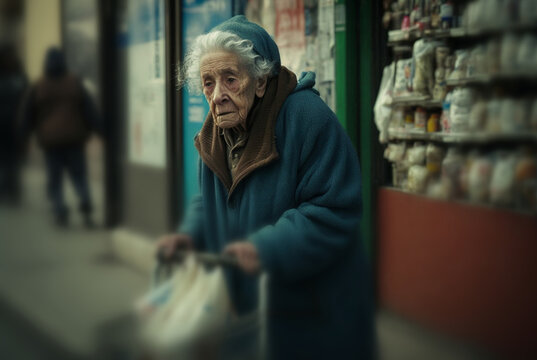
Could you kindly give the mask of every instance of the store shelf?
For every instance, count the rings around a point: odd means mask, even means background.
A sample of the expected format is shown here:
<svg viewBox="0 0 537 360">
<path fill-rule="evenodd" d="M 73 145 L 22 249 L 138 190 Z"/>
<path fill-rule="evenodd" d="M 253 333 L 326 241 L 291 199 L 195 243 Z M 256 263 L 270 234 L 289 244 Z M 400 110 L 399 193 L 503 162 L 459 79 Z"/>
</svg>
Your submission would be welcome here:
<svg viewBox="0 0 537 360">
<path fill-rule="evenodd" d="M 512 24 L 505 27 L 498 27 L 468 28 L 464 29 L 465 35 L 463 36 L 470 37 L 474 37 L 491 36 L 503 34 L 509 32 L 524 32 L 533 31 L 537 30 L 537 24 L 533 23 L 529 23 L 525 24 Z"/>
<path fill-rule="evenodd" d="M 413 41 L 422 37 L 422 33 L 417 29 L 411 29 L 409 30 L 393 30 L 388 32 L 388 45 L 395 45 L 400 43 L 403 42 Z"/>
<path fill-rule="evenodd" d="M 437 39 L 450 38 L 462 38 L 468 36 L 467 30 L 463 28 L 441 29 L 432 29 L 421 31 L 417 29 L 403 30 L 394 30 L 388 32 L 388 46 L 394 46 L 398 45 L 403 42 L 408 42 L 417 40 L 421 38 L 433 38 Z"/>
<path fill-rule="evenodd" d="M 505 143 L 514 142 L 530 142 L 537 143 L 537 132 L 497 133 L 499 134 L 485 133 L 443 133 L 439 132 L 433 133 L 427 133 L 422 131 L 401 129 L 389 129 L 388 134 L 390 140 L 408 140 L 423 141 L 442 142 L 448 144 L 483 144 L 503 142 Z"/>
<path fill-rule="evenodd" d="M 497 28 L 493 27 L 487 28 L 466 28 L 462 27 L 449 29 L 432 29 L 421 31 L 417 28 L 415 28 L 408 30 L 393 30 L 388 32 L 388 46 L 395 46 L 405 42 L 409 42 L 417 40 L 421 38 L 446 39 L 469 38 L 492 36 L 503 34 L 507 32 L 524 32 L 537 30 L 537 24 L 517 24 L 502 28 Z"/>
<path fill-rule="evenodd" d="M 537 72 L 533 71 L 532 72 L 526 71 L 505 71 L 500 73 L 492 75 L 478 75 L 466 78 L 458 79 L 447 79 L 446 82 L 447 86 L 453 87 L 460 86 L 483 85 L 488 85 L 493 83 L 510 82 L 537 82 Z"/>
<path fill-rule="evenodd" d="M 444 38 L 458 38 L 467 36 L 467 32 L 466 29 L 462 28 L 454 28 L 450 29 L 444 29 L 426 30 L 424 31 L 422 36 L 425 37 L 430 37 L 439 39 Z"/>
<path fill-rule="evenodd" d="M 430 96 L 420 95 L 412 95 L 410 96 L 406 96 L 394 97 L 392 101 L 392 106 L 396 107 L 409 106 L 418 106 L 426 108 L 442 108 L 442 100 L 437 100 L 431 99 Z"/>
</svg>

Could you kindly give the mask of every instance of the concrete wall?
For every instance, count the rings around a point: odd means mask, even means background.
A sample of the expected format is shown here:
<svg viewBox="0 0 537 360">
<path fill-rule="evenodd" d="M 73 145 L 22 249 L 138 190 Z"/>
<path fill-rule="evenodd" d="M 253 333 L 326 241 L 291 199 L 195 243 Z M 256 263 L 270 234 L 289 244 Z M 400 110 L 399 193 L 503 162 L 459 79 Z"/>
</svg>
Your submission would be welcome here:
<svg viewBox="0 0 537 360">
<path fill-rule="evenodd" d="M 61 45 L 61 20 L 60 16 L 61 0 L 25 0 L 24 35 L 23 34 L 24 42 L 24 57 L 25 67 L 30 80 L 32 81 L 38 78 L 42 73 L 43 61 L 45 53 L 48 47 L 55 45 L 57 46 Z"/>
</svg>

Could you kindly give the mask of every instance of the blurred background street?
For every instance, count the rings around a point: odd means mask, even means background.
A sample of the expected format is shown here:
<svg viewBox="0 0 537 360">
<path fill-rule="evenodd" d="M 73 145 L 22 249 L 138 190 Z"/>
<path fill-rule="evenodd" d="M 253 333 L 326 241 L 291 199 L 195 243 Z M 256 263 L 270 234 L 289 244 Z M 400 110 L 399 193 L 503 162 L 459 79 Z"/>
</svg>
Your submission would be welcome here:
<svg viewBox="0 0 537 360">
<path fill-rule="evenodd" d="M 55 359 L 65 357 L 86 357 L 97 349 L 98 328 L 128 312 L 135 299 L 148 289 L 149 276 L 118 260 L 111 251 L 110 232 L 102 227 L 102 188 L 98 180 L 101 153 L 98 142 L 91 144 L 88 150 L 90 162 L 93 194 L 96 204 L 95 229 L 87 230 L 80 216 L 73 211 L 69 226 L 64 228 L 55 225 L 51 216 L 44 188 L 45 178 L 40 154 L 33 152 L 23 173 L 23 196 L 20 204 L 14 207 L 0 207 L 0 311 L 0 354 L 3 359 Z M 66 201 L 74 207 L 76 200 L 71 183 L 66 185 Z"/>
</svg>

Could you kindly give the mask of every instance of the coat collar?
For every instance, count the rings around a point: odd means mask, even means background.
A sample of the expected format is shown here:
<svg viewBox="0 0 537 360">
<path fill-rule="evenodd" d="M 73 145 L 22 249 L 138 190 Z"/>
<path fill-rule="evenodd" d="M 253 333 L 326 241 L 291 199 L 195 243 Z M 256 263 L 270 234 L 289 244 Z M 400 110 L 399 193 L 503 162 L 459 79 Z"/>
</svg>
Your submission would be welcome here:
<svg viewBox="0 0 537 360">
<path fill-rule="evenodd" d="M 280 110 L 288 95 L 292 93 L 297 84 L 296 75 L 284 67 L 282 67 L 277 77 L 271 79 L 267 85 L 265 96 L 251 109 L 249 136 L 244 152 L 237 166 L 235 178 L 232 180 L 227 164 L 226 153 L 226 144 L 220 133 L 219 129 L 215 124 L 211 114 L 208 114 L 203 126 L 195 140 L 195 145 L 202 160 L 220 180 L 228 191 L 228 199 L 239 183 L 253 171 L 270 163 L 280 157 L 276 148 L 275 125 Z"/>
</svg>

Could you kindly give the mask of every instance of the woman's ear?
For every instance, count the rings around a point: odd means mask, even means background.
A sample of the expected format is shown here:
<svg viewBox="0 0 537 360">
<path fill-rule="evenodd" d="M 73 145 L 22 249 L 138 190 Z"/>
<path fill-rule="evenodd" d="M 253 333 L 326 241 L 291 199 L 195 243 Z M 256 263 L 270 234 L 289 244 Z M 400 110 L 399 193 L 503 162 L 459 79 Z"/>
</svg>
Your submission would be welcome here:
<svg viewBox="0 0 537 360">
<path fill-rule="evenodd" d="M 257 97 L 261 98 L 264 96 L 266 89 L 268 78 L 268 76 L 263 76 L 265 77 L 259 78 L 257 79 L 256 86 L 256 90 L 255 92 Z"/>
</svg>

